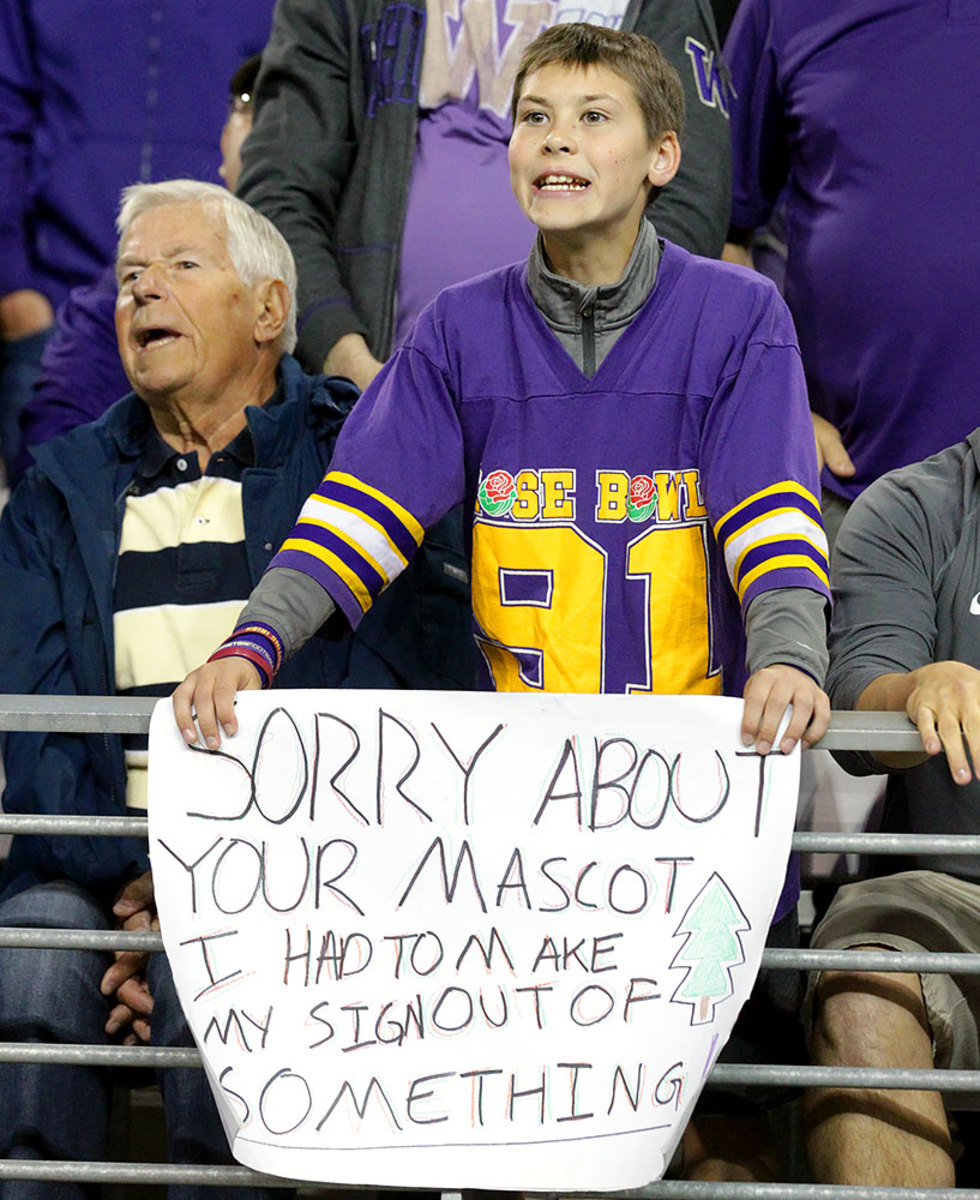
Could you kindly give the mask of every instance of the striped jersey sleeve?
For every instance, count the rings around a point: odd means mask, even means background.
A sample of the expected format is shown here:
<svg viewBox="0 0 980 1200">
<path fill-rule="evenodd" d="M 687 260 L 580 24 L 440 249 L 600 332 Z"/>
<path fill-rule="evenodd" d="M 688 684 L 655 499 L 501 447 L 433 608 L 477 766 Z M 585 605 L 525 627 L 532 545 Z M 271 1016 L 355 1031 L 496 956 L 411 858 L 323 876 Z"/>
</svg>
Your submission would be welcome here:
<svg viewBox="0 0 980 1200">
<path fill-rule="evenodd" d="M 714 525 L 715 538 L 723 553 L 728 575 L 743 610 L 758 593 L 776 588 L 805 587 L 829 596 L 828 565 L 828 544 L 822 525 L 818 501 L 812 493 L 796 481 L 784 480 L 750 495 L 725 513 Z"/>
<path fill-rule="evenodd" d="M 296 524 L 269 567 L 292 567 L 312 577 L 326 590 L 354 625 L 408 564 L 422 541 L 424 531 L 420 522 L 407 509 L 380 490 L 344 471 L 330 471 L 304 504 Z"/>
</svg>

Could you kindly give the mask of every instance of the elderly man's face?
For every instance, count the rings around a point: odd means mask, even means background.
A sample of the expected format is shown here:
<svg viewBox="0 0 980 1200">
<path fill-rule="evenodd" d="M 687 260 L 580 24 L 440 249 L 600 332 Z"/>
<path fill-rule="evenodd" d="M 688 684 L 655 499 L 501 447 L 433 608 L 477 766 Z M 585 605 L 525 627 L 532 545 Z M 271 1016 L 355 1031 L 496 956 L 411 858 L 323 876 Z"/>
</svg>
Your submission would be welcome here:
<svg viewBox="0 0 980 1200">
<path fill-rule="evenodd" d="M 263 307 L 256 290 L 245 285 L 231 263 L 222 218 L 196 203 L 151 208 L 133 221 L 117 260 L 118 297 L 116 308 L 116 328 L 123 365 L 135 391 L 148 403 L 179 403 L 184 396 L 215 403 L 227 398 L 253 368 L 258 350 L 255 336 L 256 322 Z"/>
</svg>

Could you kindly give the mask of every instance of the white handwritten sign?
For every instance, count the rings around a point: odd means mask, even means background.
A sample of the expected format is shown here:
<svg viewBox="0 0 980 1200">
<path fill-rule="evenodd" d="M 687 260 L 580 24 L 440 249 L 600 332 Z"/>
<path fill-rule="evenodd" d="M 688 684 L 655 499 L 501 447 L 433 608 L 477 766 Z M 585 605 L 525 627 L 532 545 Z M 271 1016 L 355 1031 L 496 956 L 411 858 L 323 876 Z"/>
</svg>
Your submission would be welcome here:
<svg viewBox="0 0 980 1200">
<path fill-rule="evenodd" d="M 740 701 L 698 698 L 325 691 L 242 694 L 237 701 L 241 730 L 214 755 L 183 746 L 166 701 L 154 713 L 150 744 L 150 843 L 166 950 L 237 1160 L 259 1169 L 307 1180 L 434 1188 L 623 1189 L 660 1177 L 753 980 L 783 879 L 798 791 L 798 756 L 760 758 L 739 742 Z"/>
</svg>

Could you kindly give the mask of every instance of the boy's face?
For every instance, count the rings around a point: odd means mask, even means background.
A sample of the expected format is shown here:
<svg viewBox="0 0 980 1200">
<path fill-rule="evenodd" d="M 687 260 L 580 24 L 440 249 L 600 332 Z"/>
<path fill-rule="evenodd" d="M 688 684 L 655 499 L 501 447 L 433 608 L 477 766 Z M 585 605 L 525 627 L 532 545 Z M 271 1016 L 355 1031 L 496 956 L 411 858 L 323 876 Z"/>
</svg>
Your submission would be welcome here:
<svg viewBox="0 0 980 1200">
<path fill-rule="evenodd" d="M 651 145 L 642 113 L 631 84 L 606 66 L 572 67 L 550 63 L 527 77 L 518 104 L 509 150 L 511 185 L 522 210 L 543 233 L 546 245 L 567 243 L 579 249 L 621 247 L 629 257 L 652 184 L 662 186 L 675 174 L 680 157 L 676 135 L 668 132 Z"/>
</svg>

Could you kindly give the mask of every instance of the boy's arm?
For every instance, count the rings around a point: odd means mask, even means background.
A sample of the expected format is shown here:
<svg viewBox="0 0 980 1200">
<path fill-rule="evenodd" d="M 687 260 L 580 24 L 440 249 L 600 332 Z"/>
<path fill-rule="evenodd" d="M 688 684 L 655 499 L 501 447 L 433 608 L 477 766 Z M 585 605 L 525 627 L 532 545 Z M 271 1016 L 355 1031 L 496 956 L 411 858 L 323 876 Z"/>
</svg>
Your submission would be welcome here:
<svg viewBox="0 0 980 1200">
<path fill-rule="evenodd" d="M 422 541 L 424 532 L 461 501 L 463 493 L 462 435 L 449 383 L 450 371 L 441 358 L 441 322 L 424 313 L 411 337 L 424 348 L 403 347 L 386 365 L 375 384 L 361 397 L 339 436 L 330 469 L 304 505 L 294 527 L 250 597 L 234 632 L 205 665 L 190 674 L 173 695 L 175 720 L 187 743 L 196 741 L 195 715 L 207 747 L 218 748 L 221 732 L 235 733 L 234 693 L 270 685 L 280 666 L 338 609 L 353 630 L 378 597 L 410 563 Z"/>
<path fill-rule="evenodd" d="M 742 736 L 745 744 L 755 744 L 762 754 L 771 750 L 779 724 L 788 705 L 793 707 L 792 717 L 780 742 L 781 752 L 789 753 L 801 737 L 808 746 L 817 742 L 826 731 L 830 713 L 829 700 L 821 686 L 826 673 L 829 658 L 826 643 L 826 599 L 820 593 L 804 588 L 785 588 L 761 593 L 750 603 L 745 620 L 747 645 L 746 662 L 751 674 L 744 690 Z"/>
<path fill-rule="evenodd" d="M 196 742 L 195 715 L 205 744 L 211 749 L 219 748 L 221 731 L 232 737 L 238 728 L 234 708 L 235 693 L 240 690 L 255 690 L 271 683 L 277 667 L 275 644 L 281 646 L 280 662 L 290 658 L 336 611 L 336 606 L 327 592 L 310 577 L 294 569 L 279 567 L 268 570 L 253 591 L 232 633 L 203 666 L 190 673 L 174 692 L 173 701 L 176 723 L 187 744 Z"/>
</svg>

